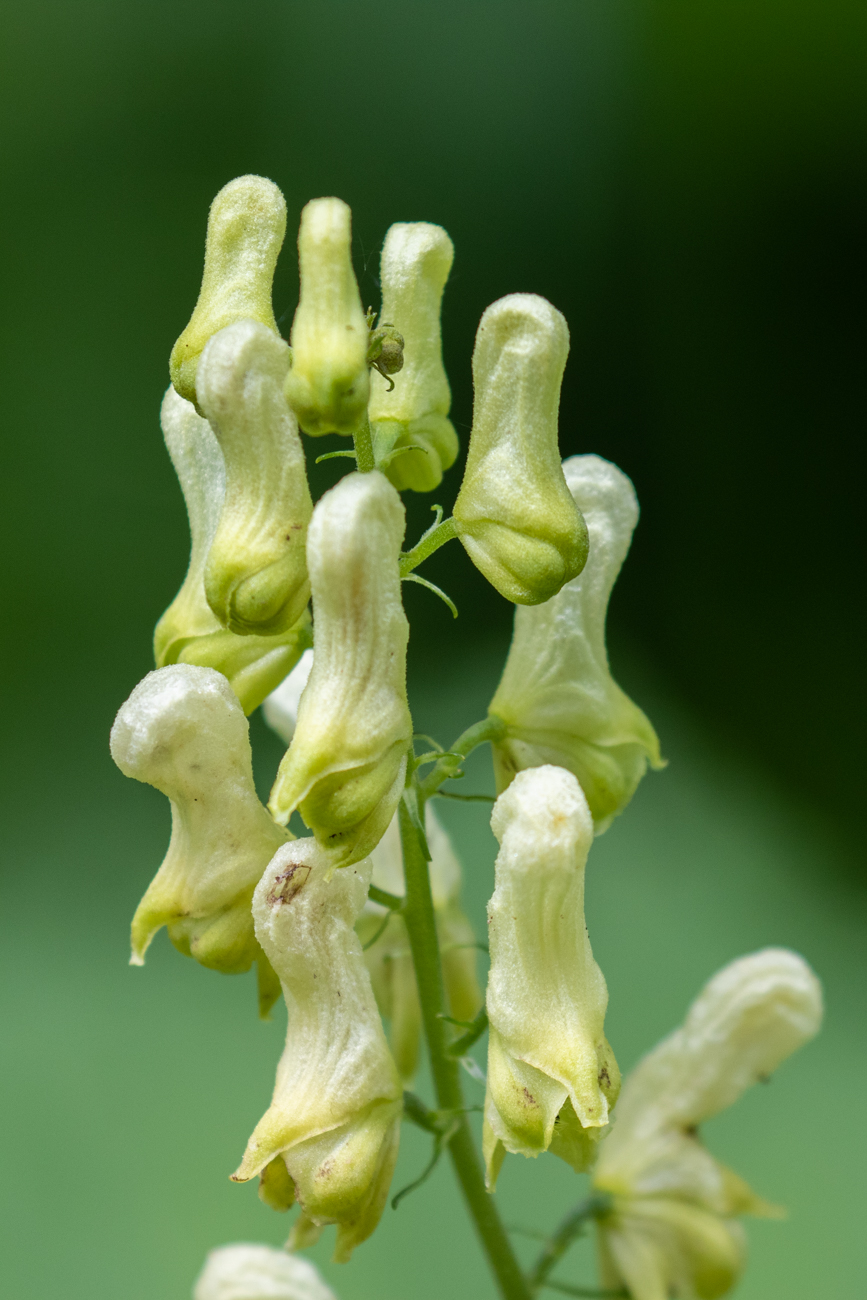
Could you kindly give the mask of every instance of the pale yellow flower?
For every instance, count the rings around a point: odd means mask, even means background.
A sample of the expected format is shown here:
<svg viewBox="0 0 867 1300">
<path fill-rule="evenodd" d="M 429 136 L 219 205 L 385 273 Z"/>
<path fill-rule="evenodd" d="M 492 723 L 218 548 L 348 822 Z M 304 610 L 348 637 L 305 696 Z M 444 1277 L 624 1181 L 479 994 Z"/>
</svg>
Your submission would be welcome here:
<svg viewBox="0 0 867 1300">
<path fill-rule="evenodd" d="M 743 1267 L 744 1241 L 737 1214 L 777 1215 L 781 1213 L 755 1195 L 743 1180 L 712 1157 L 699 1140 L 698 1126 L 735 1102 L 753 1083 L 766 1080 L 783 1061 L 818 1032 L 823 1014 L 820 984 L 804 959 L 791 951 L 769 948 L 732 962 L 714 976 L 690 1008 L 684 1024 L 645 1057 L 625 1080 L 616 1123 L 601 1149 L 593 1185 L 613 1198 L 610 1212 L 598 1221 L 603 1285 L 627 1287 L 634 1300 L 665 1300 L 674 1293 L 681 1300 L 714 1300 L 733 1287 Z"/>
<path fill-rule="evenodd" d="M 257 936 L 280 979 L 288 1010 L 287 1042 L 278 1069 L 272 1104 L 252 1134 L 235 1182 L 263 1174 L 262 1196 L 274 1208 L 287 1208 L 296 1197 L 304 1210 L 292 1236 L 293 1245 L 308 1244 L 325 1224 L 338 1224 L 335 1258 L 343 1261 L 376 1227 L 386 1199 L 397 1154 L 402 1106 L 402 1086 L 384 1034 L 354 924 L 364 905 L 372 869 L 369 859 L 335 872 L 330 856 L 311 837 L 289 843 L 274 856 L 254 894 L 253 907 Z"/>
<path fill-rule="evenodd" d="M 578 778 L 590 807 L 598 834 L 625 807 L 649 764 L 662 767 L 658 739 L 647 717 L 625 694 L 610 675 L 605 640 L 605 620 L 611 591 L 626 554 L 639 513 L 632 482 L 615 466 L 595 455 L 574 456 L 563 463 L 566 482 L 588 525 L 590 540 L 589 558 L 583 571 L 543 605 L 516 609 L 513 638 L 507 662 L 489 711 L 506 722 L 506 735 L 493 747 L 498 790 L 506 788 L 516 772 L 549 762 L 566 768 Z"/>
<path fill-rule="evenodd" d="M 619 1072 L 603 1028 L 608 996 L 603 974 L 594 960 L 584 920 L 584 870 L 594 833 L 589 808 L 574 775 L 558 767 L 543 766 L 520 773 L 495 805 L 490 825 L 501 844 L 495 867 L 495 890 L 488 906 L 490 965 L 487 995 L 489 1038 L 484 1144 L 489 1185 L 494 1185 L 506 1151 L 534 1156 L 549 1149 L 580 1171 L 589 1167 L 619 1092 Z"/>
<path fill-rule="evenodd" d="M 523 606 L 545 602 L 583 569 L 587 556 L 587 529 L 564 479 L 558 448 L 558 414 L 560 387 L 569 347 L 569 332 L 564 318 L 550 303 L 535 294 L 513 294 L 490 305 L 480 321 L 473 357 L 474 406 L 472 430 L 463 481 L 453 512 L 456 532 L 474 564 L 504 597 Z"/>
<path fill-rule="evenodd" d="M 210 1252 L 194 1287 L 193 1300 L 337 1300 L 313 1264 L 298 1256 L 261 1244 L 239 1243 L 221 1247 Z"/>
</svg>

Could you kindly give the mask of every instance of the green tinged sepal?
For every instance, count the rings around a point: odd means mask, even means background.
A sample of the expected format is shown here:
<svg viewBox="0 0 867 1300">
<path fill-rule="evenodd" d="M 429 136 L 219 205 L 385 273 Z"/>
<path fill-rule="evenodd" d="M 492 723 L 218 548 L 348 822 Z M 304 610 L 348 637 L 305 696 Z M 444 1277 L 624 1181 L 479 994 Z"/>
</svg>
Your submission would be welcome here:
<svg viewBox="0 0 867 1300">
<path fill-rule="evenodd" d="M 195 405 L 197 369 L 200 356 L 210 337 L 228 325 L 243 319 L 256 320 L 276 335 L 278 331 L 272 308 L 272 285 L 275 267 L 285 234 L 286 206 L 282 193 L 269 179 L 246 174 L 228 183 L 213 200 L 209 214 L 203 279 L 198 300 L 189 323 L 174 345 L 170 360 L 170 373 L 173 386 L 181 397 Z"/>
<path fill-rule="evenodd" d="M 301 1257 L 266 1245 L 239 1243 L 218 1248 L 210 1252 L 193 1289 L 193 1300 L 337 1300 L 313 1264 Z"/>
<path fill-rule="evenodd" d="M 239 635 L 222 628 L 206 599 L 204 587 L 205 562 L 222 512 L 225 490 L 225 466 L 221 449 L 208 422 L 170 386 L 162 402 L 161 421 L 166 446 L 181 485 L 187 510 L 191 536 L 190 561 L 182 587 L 157 624 L 154 639 L 154 654 L 157 668 L 180 662 L 216 669 L 226 676 L 248 715 L 287 677 L 312 640 L 311 621 L 306 608 L 297 623 L 277 636 Z"/>
<path fill-rule="evenodd" d="M 593 838 L 593 823 L 587 803 L 575 778 L 563 769 L 546 765 L 520 774 L 495 805 L 490 824 L 500 844 L 495 870 L 495 890 L 488 906 L 490 965 L 486 1003 L 489 1023 L 488 1067 L 483 1139 L 489 1187 L 493 1188 L 505 1151 L 533 1156 L 550 1149 L 579 1172 L 591 1165 L 619 1091 L 620 1073 L 603 1029 L 608 996 L 603 974 L 594 960 L 584 918 L 584 878 L 586 858 Z"/>
<path fill-rule="evenodd" d="M 754 1083 L 767 1080 L 779 1065 L 820 1030 L 823 1012 L 821 985 L 803 958 L 789 950 L 768 948 L 732 962 L 711 979 L 689 1010 L 684 1024 L 655 1047 L 627 1077 L 618 1109 L 618 1121 L 601 1149 L 593 1180 L 596 1189 L 611 1197 L 610 1210 L 597 1220 L 602 1281 L 609 1288 L 626 1287 L 633 1300 L 664 1300 L 672 1294 L 715 1300 L 735 1285 L 744 1264 L 743 1231 L 735 1216 L 745 1214 L 781 1218 L 782 1211 L 758 1197 L 740 1177 L 718 1162 L 700 1142 L 698 1127 L 735 1102 Z"/>
<path fill-rule="evenodd" d="M 391 912 L 383 928 L 387 910 L 369 899 L 356 927 L 365 951 L 365 959 L 380 1012 L 390 1022 L 389 1043 L 403 1081 L 410 1084 L 417 1073 L 421 1027 L 421 1010 L 405 921 L 399 913 Z M 429 869 L 448 1014 L 457 1021 L 471 1022 L 484 1002 L 478 980 L 475 933 L 461 906 L 461 867 L 445 830 L 429 802 L 425 810 L 425 832 L 431 855 Z M 372 854 L 373 884 L 394 896 L 405 897 L 405 880 L 398 820 L 396 816 Z"/>
<path fill-rule="evenodd" d="M 311 1243 L 325 1224 L 338 1224 L 335 1259 L 342 1262 L 375 1230 L 385 1204 L 397 1154 L 402 1108 L 402 1085 L 384 1035 L 358 937 L 353 928 L 365 901 L 373 864 L 368 859 L 335 873 L 331 857 L 312 837 L 287 844 L 270 863 L 252 898 L 257 937 L 279 976 L 288 1010 L 287 1038 L 270 1107 L 254 1131 L 233 1181 L 243 1182 L 265 1172 L 268 1204 L 284 1208 L 294 1195 L 304 1211 L 289 1240 L 292 1247 Z M 289 1177 L 281 1185 L 274 1172 L 274 1162 L 281 1162 Z"/>
<path fill-rule="evenodd" d="M 506 736 L 493 747 L 498 792 L 505 789 L 517 771 L 552 763 L 575 773 L 593 813 L 597 834 L 603 831 L 630 800 L 647 767 L 664 767 L 656 734 L 645 714 L 627 697 L 611 676 L 605 642 L 605 622 L 610 594 L 628 549 L 639 513 L 632 482 L 616 466 L 594 455 L 574 456 L 563 463 L 566 481 L 586 520 L 590 537 L 590 554 L 584 570 L 548 602 L 533 608 L 516 610 L 514 632 L 507 662 L 489 711 L 506 723 Z"/>
<path fill-rule="evenodd" d="M 289 363 L 289 346 L 255 321 L 241 321 L 212 336 L 201 357 L 197 379 L 198 404 L 208 420 L 222 451 L 226 476 L 225 497 L 205 565 L 205 595 L 220 624 L 241 635 L 253 633 L 268 635 L 285 632 L 300 620 L 309 597 L 305 553 L 306 531 L 312 512 L 303 450 L 296 420 L 281 391 Z"/>
<path fill-rule="evenodd" d="M 564 479 L 558 448 L 558 415 L 560 388 L 569 348 L 569 333 L 564 317 L 549 303 L 538 295 L 514 294 L 494 302 L 482 315 L 473 356 L 474 406 L 473 425 L 462 485 L 453 512 L 456 532 L 474 564 L 505 598 L 520 605 L 536 605 L 549 599 L 583 570 L 588 551 L 587 529 Z"/>
<path fill-rule="evenodd" d="M 369 413 L 374 444 L 379 459 L 392 450 L 413 447 L 390 460 L 384 473 L 399 490 L 430 491 L 442 481 L 443 472 L 453 464 L 459 451 L 458 437 L 448 416 L 452 397 L 442 358 L 440 319 L 442 295 L 455 256 L 451 239 L 441 227 L 423 222 L 393 224 L 387 233 L 381 256 L 382 307 L 380 319 L 399 331 L 404 343 L 403 362 L 398 378 L 392 383 L 380 374 L 371 374 Z"/>
<path fill-rule="evenodd" d="M 300 275 L 300 299 L 291 330 L 292 366 L 285 380 L 285 394 L 304 432 L 316 436 L 334 432 L 347 435 L 355 432 L 366 417 L 369 389 L 367 350 L 369 331 L 351 261 L 351 213 L 349 207 L 336 197 L 311 200 L 303 209 L 298 240 Z"/>
<path fill-rule="evenodd" d="M 338 867 L 363 859 L 379 842 L 393 816 L 403 788 L 412 724 L 406 697 L 406 653 L 409 626 L 402 608 L 399 557 L 405 527 L 404 508 L 396 491 L 379 472 L 349 474 L 317 502 L 309 531 L 307 551 L 315 621 L 315 646 L 311 675 L 300 699 L 294 737 L 277 774 L 269 805 L 276 820 L 284 824 L 296 808 Z"/>
<path fill-rule="evenodd" d="M 254 934 L 250 905 L 253 891 L 271 857 L 292 836 L 273 821 L 256 797 L 247 723 L 239 702 L 224 676 L 213 669 L 177 664 L 149 672 L 120 709 L 111 732 L 111 756 L 124 774 L 154 786 L 170 799 L 173 829 L 167 855 L 138 907 L 132 923 L 132 965 L 141 965 L 153 937 L 164 924 L 175 947 L 205 966 L 227 973 L 242 973 L 258 962 L 261 993 L 273 1002 L 273 975 Z"/>
</svg>

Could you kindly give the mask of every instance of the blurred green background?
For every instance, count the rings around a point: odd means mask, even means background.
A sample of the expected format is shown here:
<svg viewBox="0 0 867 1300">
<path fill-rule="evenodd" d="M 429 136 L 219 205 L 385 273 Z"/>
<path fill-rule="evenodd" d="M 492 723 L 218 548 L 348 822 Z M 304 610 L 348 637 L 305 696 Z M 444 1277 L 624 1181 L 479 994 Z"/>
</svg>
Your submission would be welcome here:
<svg viewBox="0 0 867 1300">
<path fill-rule="evenodd" d="M 644 513 L 612 610 L 614 668 L 656 721 L 671 767 L 646 781 L 629 812 L 594 848 L 588 881 L 590 934 L 611 988 L 610 1037 L 625 1067 L 675 1023 L 703 980 L 728 959 L 769 942 L 797 946 L 826 980 L 830 1014 L 824 1036 L 707 1132 L 715 1151 L 793 1214 L 787 1223 L 751 1226 L 753 1264 L 737 1294 L 745 1300 L 863 1295 L 865 895 L 862 854 L 864 258 L 867 9 L 855 0 L 591 0 L 352 4 L 345 0 L 153 0 L 149 3 L 32 1 L 5 9 L 0 65 L 4 446 L 4 721 L 0 1133 L 4 1162 L 0 1290 L 23 1300 L 182 1300 L 208 1247 L 237 1238 L 281 1241 L 286 1223 L 226 1179 L 269 1095 L 282 1027 L 256 1023 L 251 982 L 205 973 L 158 940 L 144 972 L 126 968 L 128 918 L 165 848 L 169 818 L 161 795 L 123 779 L 109 761 L 106 736 L 115 710 L 150 665 L 150 633 L 186 568 L 186 517 L 157 426 L 169 350 L 198 293 L 207 206 L 220 185 L 243 171 L 266 173 L 285 189 L 292 231 L 308 197 L 336 192 L 352 205 L 361 296 L 377 305 L 377 251 L 392 220 L 439 221 L 458 250 L 443 319 L 456 426 L 466 439 L 471 419 L 470 355 L 477 318 L 492 299 L 517 289 L 543 292 L 567 315 L 574 339 L 562 400 L 562 452 L 598 451 L 634 478 Z M 425 570 L 458 600 L 460 622 L 419 587 L 408 591 L 415 722 L 446 741 L 485 708 L 506 649 L 511 613 L 455 547 L 443 550 Z M 393 1213 L 347 1269 L 325 1266 L 343 1298 L 492 1294 L 444 1170 Z M 510 1162 L 500 1193 L 509 1222 L 544 1230 L 580 1192 L 580 1181 L 556 1160 Z M 465 862 L 470 909 L 481 924 L 495 849 L 482 811 L 445 808 Z M 274 304 L 288 334 L 298 287 L 291 235 L 278 270 Z M 397 1184 L 411 1180 L 427 1156 L 422 1137 L 406 1132 Z M 257 717 L 252 726 L 264 784 L 280 754 Z M 429 499 L 409 498 L 409 537 L 427 525 Z M 586 1244 L 560 1276 L 591 1276 Z M 454 470 L 435 497 L 448 507 L 460 481 Z M 337 473 L 334 461 L 314 472 L 318 491 Z M 470 779 L 490 789 L 484 758 Z"/>
</svg>

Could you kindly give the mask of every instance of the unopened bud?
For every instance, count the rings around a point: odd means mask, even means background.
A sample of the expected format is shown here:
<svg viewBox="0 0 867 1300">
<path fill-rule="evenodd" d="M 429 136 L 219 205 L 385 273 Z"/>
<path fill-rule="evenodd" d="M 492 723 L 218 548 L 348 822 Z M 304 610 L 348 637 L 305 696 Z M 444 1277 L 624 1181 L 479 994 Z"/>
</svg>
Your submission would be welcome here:
<svg viewBox="0 0 867 1300">
<path fill-rule="evenodd" d="M 200 360 L 197 381 L 198 403 L 207 417 L 222 449 L 226 472 L 226 490 L 219 521 L 209 550 L 205 572 L 205 590 L 210 606 L 222 624 L 238 634 L 275 634 L 287 631 L 301 618 L 309 597 L 305 553 L 306 531 L 312 511 L 303 451 L 295 418 L 282 392 L 289 361 L 289 346 L 254 321 L 242 321 L 221 331 L 210 340 Z"/>
<path fill-rule="evenodd" d="M 291 331 L 292 367 L 286 379 L 285 392 L 303 430 L 312 436 L 330 433 L 353 434 L 365 417 L 369 391 L 367 352 L 369 332 L 351 261 L 351 213 L 349 207 L 338 198 L 323 198 L 310 201 L 302 212 L 298 243 L 300 270 L 300 299 Z"/>
<path fill-rule="evenodd" d="M 603 974 L 594 960 L 584 920 L 584 869 L 594 830 L 589 810 L 576 778 L 562 769 L 546 765 L 520 774 L 495 805 L 490 824 L 500 843 L 493 896 L 488 908 L 491 963 L 487 994 L 489 1041 L 484 1140 L 489 1185 L 493 1187 L 505 1151 L 533 1156 L 549 1149 L 580 1172 L 592 1163 L 599 1138 L 604 1134 L 619 1090 L 619 1071 L 603 1030 L 608 994 Z"/>
<path fill-rule="evenodd" d="M 376 1228 L 386 1199 L 397 1153 L 402 1105 L 402 1086 L 387 1046 L 354 924 L 364 904 L 372 870 L 369 859 L 335 873 L 330 856 L 312 837 L 287 844 L 270 863 L 254 895 L 253 908 L 257 936 L 280 978 L 288 1010 L 287 1039 L 271 1106 L 254 1131 L 234 1181 L 246 1181 L 281 1161 L 304 1212 L 292 1244 L 307 1243 L 325 1223 L 338 1224 L 335 1258 L 342 1261 Z"/>
<path fill-rule="evenodd" d="M 259 176 L 247 175 L 231 181 L 215 196 L 209 215 L 203 279 L 198 300 L 191 319 L 171 351 L 170 368 L 172 383 L 179 395 L 195 405 L 198 360 L 209 338 L 228 325 L 243 319 L 255 320 L 277 334 L 271 299 L 274 271 L 285 233 L 286 207 L 282 193 L 271 181 Z"/>
<path fill-rule="evenodd" d="M 271 637 L 252 635 L 241 636 L 222 628 L 206 600 L 204 586 L 205 563 L 222 511 L 225 492 L 225 465 L 220 447 L 208 422 L 197 414 L 194 407 L 169 387 L 162 403 L 161 420 L 165 442 L 183 492 L 191 534 L 190 561 L 182 587 L 155 627 L 154 652 L 157 668 L 180 662 L 216 669 L 226 676 L 248 715 L 270 694 L 294 667 L 311 638 L 309 613 L 305 610 L 298 622 L 284 633 Z"/>
<path fill-rule="evenodd" d="M 536 605 L 551 598 L 584 568 L 588 548 L 587 529 L 563 477 L 558 448 L 558 414 L 560 387 L 569 347 L 569 333 L 564 317 L 542 297 L 516 293 L 494 303 L 484 312 L 477 334 L 473 362 L 475 396 L 472 432 L 463 482 L 453 510 L 456 532 L 475 565 L 505 598 L 520 605 Z"/>
<path fill-rule="evenodd" d="M 396 491 L 379 472 L 349 474 L 319 500 L 310 526 L 307 551 L 315 618 L 315 646 L 312 672 L 299 704 L 295 736 L 278 772 L 269 805 L 277 821 L 285 822 L 296 808 L 339 867 L 366 856 L 380 839 L 392 817 L 402 792 L 412 725 L 407 703 L 405 670 L 408 626 L 401 603 L 399 556 L 405 527 L 404 510 Z"/>
<path fill-rule="evenodd" d="M 627 552 L 638 515 L 638 505 L 630 479 L 614 465 L 594 455 L 574 456 L 563 463 L 566 481 L 588 524 L 591 551 L 584 571 L 544 605 L 516 611 L 512 644 L 502 678 L 489 710 L 506 723 L 506 736 L 493 747 L 498 789 L 504 790 L 516 771 L 551 763 L 567 768 L 578 778 L 600 833 L 627 804 L 649 764 L 655 768 L 663 766 L 657 737 L 645 714 L 624 694 L 610 673 L 605 643 L 605 622 L 610 593 Z"/>
<path fill-rule="evenodd" d="M 274 823 L 255 795 L 247 721 L 225 677 L 211 669 L 178 664 L 149 673 L 120 709 L 111 732 L 111 756 L 124 774 L 154 786 L 169 798 L 172 810 L 172 836 L 166 857 L 138 907 L 132 925 L 132 964 L 141 965 L 152 938 L 164 924 L 175 947 L 205 966 L 228 973 L 245 972 L 255 959 L 260 965 L 260 986 L 271 972 L 254 936 L 250 905 L 253 890 L 276 849 L 290 836 Z"/>
<path fill-rule="evenodd" d="M 393 323 L 405 342 L 399 381 L 393 384 L 378 376 L 371 376 L 370 417 L 375 443 L 382 451 L 413 447 L 390 462 L 385 473 L 399 490 L 430 491 L 440 483 L 444 471 L 454 463 L 459 449 L 457 436 L 448 415 L 452 398 L 442 359 L 440 319 L 442 296 L 455 254 L 449 235 L 440 226 L 421 222 L 393 224 L 387 233 L 381 257 L 382 306 L 381 319 Z"/>
</svg>

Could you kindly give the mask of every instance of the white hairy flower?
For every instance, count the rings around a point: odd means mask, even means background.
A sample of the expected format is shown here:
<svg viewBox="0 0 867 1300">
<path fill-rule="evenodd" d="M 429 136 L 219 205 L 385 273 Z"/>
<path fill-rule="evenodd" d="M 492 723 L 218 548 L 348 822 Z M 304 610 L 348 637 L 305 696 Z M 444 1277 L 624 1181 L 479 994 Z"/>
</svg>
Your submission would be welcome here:
<svg viewBox="0 0 867 1300">
<path fill-rule="evenodd" d="M 313 1264 L 298 1256 L 260 1244 L 238 1243 L 221 1247 L 210 1252 L 193 1289 L 193 1300 L 337 1300 Z"/>
</svg>

